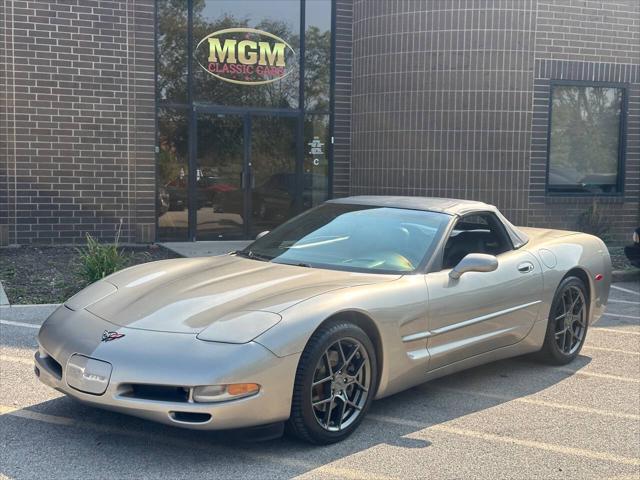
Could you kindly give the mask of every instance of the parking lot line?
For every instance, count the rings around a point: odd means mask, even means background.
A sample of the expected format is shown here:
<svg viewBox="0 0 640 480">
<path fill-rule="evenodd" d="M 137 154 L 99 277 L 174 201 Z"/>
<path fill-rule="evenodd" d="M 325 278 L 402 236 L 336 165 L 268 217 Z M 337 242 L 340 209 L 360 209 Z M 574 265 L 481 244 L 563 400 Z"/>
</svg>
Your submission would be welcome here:
<svg viewBox="0 0 640 480">
<path fill-rule="evenodd" d="M 515 402 L 571 411 L 618 418 L 637 421 L 640 421 L 640 415 L 603 410 L 594 408 L 571 405 L 552 402 L 526 397 L 513 397 L 475 390 L 461 389 L 449 387 L 442 387 L 436 386 L 432 389 L 440 391 L 488 398 L 508 402 L 515 401 Z M 432 388 L 430 385 L 426 388 Z"/>
<path fill-rule="evenodd" d="M 13 407 L 0 405 L 0 416 L 6 415 L 56 425 L 81 428 L 85 428 L 104 433 L 121 435 L 138 438 L 157 443 L 162 443 L 181 448 L 205 449 L 207 453 L 211 453 L 211 448 L 216 446 L 227 450 L 228 447 L 219 444 L 211 445 L 185 440 L 176 440 L 151 434 L 102 425 L 91 422 L 77 420 L 73 418 L 46 414 L 25 409 L 21 407 Z M 274 455 L 243 450 L 238 454 L 257 460 L 306 470 L 305 474 L 312 471 L 317 473 L 355 480 L 377 479 L 382 480 L 396 480 L 392 477 L 382 476 L 363 471 L 334 466 L 330 464 L 318 465 L 282 455 Z"/>
<path fill-rule="evenodd" d="M 635 316 L 622 314 L 612 313 L 605 312 L 604 314 L 603 312 L 603 316 L 617 317 L 621 318 L 634 319 L 640 320 L 640 316 Z"/>
<path fill-rule="evenodd" d="M 609 298 L 608 301 L 610 303 L 622 303 L 627 304 L 640 305 L 640 302 L 635 301 L 631 301 L 618 299 L 613 299 Z"/>
<path fill-rule="evenodd" d="M 566 372 L 574 375 L 583 376 L 606 379 L 624 382 L 633 383 L 640 383 L 640 378 L 635 378 L 615 375 L 592 372 L 582 371 L 581 370 L 577 371 L 567 368 L 555 368 L 556 371 Z"/>
<path fill-rule="evenodd" d="M 628 293 L 634 294 L 640 296 L 640 292 L 628 289 L 614 285 L 611 285 L 611 289 L 616 289 L 614 290 L 622 291 Z"/>
<path fill-rule="evenodd" d="M 420 422 L 394 417 L 374 414 L 370 414 L 366 417 L 374 420 L 402 426 L 407 426 L 419 429 L 415 433 L 422 432 L 427 433 L 431 431 L 447 433 L 481 440 L 520 446 L 542 450 L 549 451 L 563 455 L 570 455 L 595 460 L 636 466 L 640 466 L 640 459 L 627 457 L 599 451 L 589 450 L 542 442 L 529 440 L 503 435 L 492 434 L 474 430 L 458 428 L 443 424 L 439 424 L 426 427 Z"/>
<path fill-rule="evenodd" d="M 617 349 L 613 348 L 599 347 L 588 345 L 584 345 L 582 349 L 601 351 L 616 353 L 626 354 L 631 355 L 640 355 L 640 352 L 638 352 L 626 350 Z"/>
<path fill-rule="evenodd" d="M 27 328 L 38 329 L 42 326 L 38 324 L 33 324 L 21 322 L 6 320 L 0 320 L 0 324 L 14 326 L 22 327 Z"/>
<path fill-rule="evenodd" d="M 636 335 L 640 335 L 640 331 L 634 331 L 617 329 L 598 327 L 592 327 L 590 331 L 594 331 L 609 332 L 620 334 Z"/>
</svg>

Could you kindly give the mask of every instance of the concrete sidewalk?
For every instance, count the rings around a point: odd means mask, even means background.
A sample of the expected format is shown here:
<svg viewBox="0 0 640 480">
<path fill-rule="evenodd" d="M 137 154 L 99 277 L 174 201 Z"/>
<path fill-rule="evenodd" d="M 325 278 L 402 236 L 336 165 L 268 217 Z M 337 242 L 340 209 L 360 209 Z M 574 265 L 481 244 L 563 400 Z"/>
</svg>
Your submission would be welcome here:
<svg viewBox="0 0 640 480">
<path fill-rule="evenodd" d="M 223 255 L 235 250 L 242 249 L 252 242 L 248 240 L 240 240 L 236 241 L 209 241 L 187 242 L 165 242 L 158 244 L 184 257 L 197 257 Z"/>
</svg>

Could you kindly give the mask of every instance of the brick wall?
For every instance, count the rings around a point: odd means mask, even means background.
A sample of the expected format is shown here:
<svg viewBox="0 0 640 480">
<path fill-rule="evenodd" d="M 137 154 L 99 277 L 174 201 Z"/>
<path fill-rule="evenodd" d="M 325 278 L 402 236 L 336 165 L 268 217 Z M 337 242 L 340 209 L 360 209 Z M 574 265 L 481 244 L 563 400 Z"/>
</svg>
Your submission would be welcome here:
<svg viewBox="0 0 640 480">
<path fill-rule="evenodd" d="M 578 0 L 468 0 L 415 2 L 407 0 L 380 2 L 354 0 L 351 194 L 428 195 L 478 199 L 497 205 L 517 224 L 575 229 L 577 217 L 595 203 L 610 221 L 611 235 L 617 242 L 627 242 L 632 228 L 640 223 L 640 93 L 637 73 L 640 61 L 640 3 L 635 0 L 598 1 Z M 624 193 L 623 197 L 551 197 L 545 193 L 550 80 L 557 79 L 594 80 L 629 83 Z"/>
<path fill-rule="evenodd" d="M 333 169 L 333 197 L 349 196 L 351 154 L 351 114 L 352 70 L 352 37 L 353 5 L 352 0 L 335 0 L 336 20 L 334 35 L 335 39 L 335 51 L 334 124 Z"/>
<path fill-rule="evenodd" d="M 356 0 L 354 7 L 354 63 L 351 191 L 355 194 L 391 194 L 437 196 L 483 200 L 497 205 L 516 223 L 525 223 L 528 211 L 527 199 L 529 142 L 533 80 L 533 19 L 535 2 L 528 0 L 509 1 L 495 0 L 478 1 L 380 2 Z"/>
<path fill-rule="evenodd" d="M 107 240 L 112 238 L 122 222 L 122 242 L 152 241 L 155 221 L 154 96 L 154 0 L 105 1 L 89 0 L 29 1 L 7 0 L 2 5 L 2 26 L 4 34 L 0 46 L 6 65 L 3 75 L 1 144 L 3 161 L 0 177 L 0 229 L 7 233 L 6 243 L 25 244 L 79 243 L 83 241 L 86 231 Z"/>
<path fill-rule="evenodd" d="M 530 210 L 529 221 L 530 225 L 572 229 L 577 227 L 577 218 L 594 204 L 608 222 L 612 239 L 621 243 L 628 243 L 632 230 L 640 224 L 640 3 L 634 0 L 619 0 L 612 2 L 573 0 L 539 0 L 537 7 L 534 89 L 534 111 L 531 144 L 531 183 L 529 195 Z M 628 109 L 626 119 L 626 145 L 624 175 L 624 195 L 617 197 L 574 197 L 550 196 L 545 193 L 547 162 L 547 140 L 549 120 L 550 83 L 555 79 L 628 84 Z"/>
</svg>

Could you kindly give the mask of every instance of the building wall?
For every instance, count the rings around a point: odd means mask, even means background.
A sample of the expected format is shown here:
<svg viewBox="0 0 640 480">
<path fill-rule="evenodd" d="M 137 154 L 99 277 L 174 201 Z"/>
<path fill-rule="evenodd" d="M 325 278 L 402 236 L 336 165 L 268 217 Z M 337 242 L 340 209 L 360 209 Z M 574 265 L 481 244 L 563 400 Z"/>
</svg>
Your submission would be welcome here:
<svg viewBox="0 0 640 480">
<path fill-rule="evenodd" d="M 526 223 L 528 208 L 527 186 L 529 182 L 528 160 L 533 82 L 534 4 L 532 0 L 511 1 L 499 0 L 474 1 L 382 2 L 356 0 L 354 7 L 354 60 L 352 158 L 351 192 L 355 194 L 392 194 L 438 196 L 481 200 L 497 205 L 516 223 Z"/>
<path fill-rule="evenodd" d="M 155 219 L 154 96 L 154 0 L 71 0 L 63 2 L 6 0 L 1 7 L 3 35 L 0 47 L 6 65 L 3 82 L 6 87 L 1 103 L 3 165 L 0 174 L 0 232 L 4 232 L 3 244 L 25 244 L 74 243 L 83 241 L 84 232 L 90 232 L 103 239 L 111 239 L 122 224 L 121 240 L 127 242 L 153 240 Z"/>
<path fill-rule="evenodd" d="M 634 0 L 610 2 L 575 0 L 539 0 L 537 7 L 534 91 L 534 111 L 531 144 L 531 185 L 529 193 L 530 212 L 529 223 L 535 226 L 548 226 L 554 228 L 577 228 L 580 217 L 595 204 L 598 213 L 608 224 L 610 237 L 628 243 L 632 232 L 640 223 L 640 3 Z M 550 79 L 611 82 L 628 84 L 628 100 L 624 196 L 610 198 L 584 197 L 559 197 L 545 195 L 545 177 L 547 165 L 547 136 L 549 117 Z"/>
<path fill-rule="evenodd" d="M 371 2 L 367 0 L 354 0 L 351 194 L 434 195 L 482 200 L 497 205 L 517 224 L 577 229 L 577 217 L 595 203 L 609 223 L 613 240 L 627 241 L 632 227 L 639 223 L 640 121 L 638 79 L 640 52 L 640 3 L 634 0 L 610 2 L 579 0 L 488 0 Z M 548 197 L 545 192 L 549 90 L 551 78 L 629 82 L 624 197 Z"/>
<path fill-rule="evenodd" d="M 335 0 L 335 14 L 336 18 L 334 34 L 335 38 L 335 73 L 334 96 L 334 134 L 333 157 L 333 195 L 337 197 L 348 196 L 350 187 L 351 139 L 351 104 L 352 82 L 352 45 L 353 5 L 352 0 Z"/>
</svg>

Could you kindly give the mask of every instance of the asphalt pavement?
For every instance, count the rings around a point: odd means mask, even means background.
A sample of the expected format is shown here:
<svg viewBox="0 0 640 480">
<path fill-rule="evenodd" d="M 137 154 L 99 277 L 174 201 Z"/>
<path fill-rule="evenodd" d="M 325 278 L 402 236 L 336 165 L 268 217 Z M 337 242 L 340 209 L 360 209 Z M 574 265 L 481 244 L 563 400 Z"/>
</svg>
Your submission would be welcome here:
<svg viewBox="0 0 640 480">
<path fill-rule="evenodd" d="M 164 426 L 122 415 L 84 406 L 41 384 L 33 373 L 33 353 L 36 347 L 35 334 L 49 306 L 33 312 L 15 306 L 0 313 L 0 423 L 0 478 L 22 479 L 175 478 L 279 478 L 414 479 L 485 478 L 640 479 L 640 284 L 619 282 L 613 287 L 606 315 L 589 330 L 585 347 L 575 362 L 562 368 L 538 364 L 527 357 L 497 362 L 424 384 L 376 403 L 356 433 L 340 444 L 318 448 L 287 438 L 258 443 L 231 441 L 226 433 L 195 432 Z"/>
</svg>

